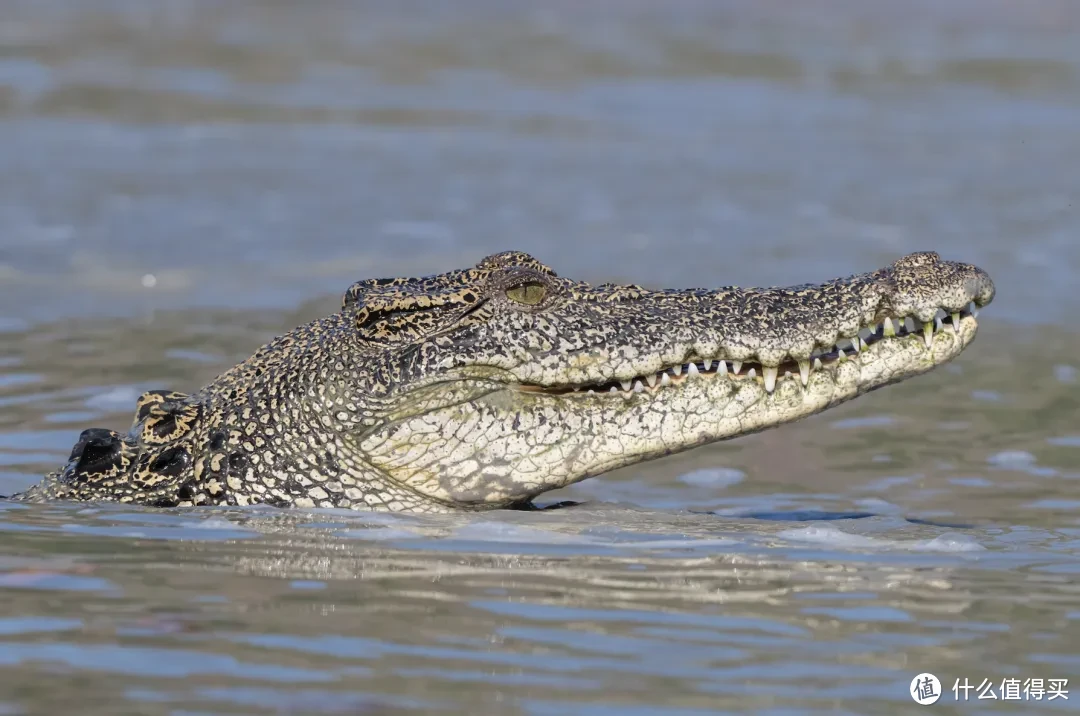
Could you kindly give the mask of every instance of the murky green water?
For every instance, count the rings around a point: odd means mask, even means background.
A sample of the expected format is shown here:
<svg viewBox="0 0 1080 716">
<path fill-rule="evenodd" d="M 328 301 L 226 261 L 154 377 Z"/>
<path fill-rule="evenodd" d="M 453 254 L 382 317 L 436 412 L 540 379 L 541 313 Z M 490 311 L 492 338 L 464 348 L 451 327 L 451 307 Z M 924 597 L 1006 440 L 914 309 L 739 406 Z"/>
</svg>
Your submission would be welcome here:
<svg viewBox="0 0 1080 716">
<path fill-rule="evenodd" d="M 62 461 L 83 427 L 127 425 L 136 395 L 148 387 L 193 390 L 276 334 L 330 309 L 355 278 L 444 271 L 505 248 L 524 248 L 575 278 L 673 286 L 797 283 L 871 269 L 912 250 L 931 249 L 987 268 L 1000 289 L 975 346 L 949 367 L 792 426 L 605 475 L 549 497 L 585 501 L 573 509 L 434 518 L 264 509 L 149 511 L 95 505 L 0 505 L 0 713 L 180 714 L 449 713 L 491 714 L 908 713 L 913 676 L 936 673 L 945 693 L 933 709 L 956 713 L 988 707 L 986 679 L 1003 711 L 1075 710 L 1080 693 L 1036 699 L 1029 679 L 1080 679 L 1080 257 L 1080 7 L 1048 0 L 890 4 L 827 0 L 788 5 L 723 2 L 406 3 L 9 0 L 0 14 L 0 495 L 22 488 Z M 1003 681 L 1016 679 L 1020 699 L 1003 701 Z"/>
</svg>

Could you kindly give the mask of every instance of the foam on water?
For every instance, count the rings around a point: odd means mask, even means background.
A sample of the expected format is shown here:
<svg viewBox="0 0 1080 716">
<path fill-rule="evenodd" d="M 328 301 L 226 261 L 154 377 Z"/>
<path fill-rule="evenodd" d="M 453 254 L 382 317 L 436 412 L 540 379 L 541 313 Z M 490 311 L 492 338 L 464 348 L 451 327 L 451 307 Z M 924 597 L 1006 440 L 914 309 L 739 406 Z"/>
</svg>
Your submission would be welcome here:
<svg viewBox="0 0 1080 716">
<path fill-rule="evenodd" d="M 986 550 L 974 538 L 966 535 L 945 535 L 923 540 L 893 540 L 848 533 L 827 525 L 782 530 L 776 536 L 795 541 L 802 541 L 845 549 L 870 550 L 900 550 L 934 552 L 973 552 Z"/>
</svg>

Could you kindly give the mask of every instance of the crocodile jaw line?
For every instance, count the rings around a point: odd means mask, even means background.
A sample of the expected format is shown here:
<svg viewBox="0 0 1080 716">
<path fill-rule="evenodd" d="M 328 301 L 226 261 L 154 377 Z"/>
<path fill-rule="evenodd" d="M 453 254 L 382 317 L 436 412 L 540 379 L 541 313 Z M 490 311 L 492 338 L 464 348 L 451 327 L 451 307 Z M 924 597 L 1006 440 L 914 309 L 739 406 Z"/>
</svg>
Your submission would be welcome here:
<svg viewBox="0 0 1080 716">
<path fill-rule="evenodd" d="M 683 370 L 676 379 L 649 387 L 635 380 L 628 390 L 595 392 L 515 386 L 469 401 L 413 416 L 367 436 L 358 447 L 374 466 L 422 493 L 447 502 L 482 505 L 516 503 L 618 467 L 679 452 L 708 443 L 755 432 L 804 418 L 883 386 L 923 373 L 952 360 L 973 341 L 977 331 L 976 317 L 965 310 L 956 324 L 936 325 L 928 341 L 921 327 L 887 337 L 883 329 L 857 355 L 847 351 L 843 358 L 829 354 L 809 372 L 805 387 L 799 370 L 779 374 L 769 391 L 762 373 L 743 366 L 740 374 L 718 371 L 714 360 L 710 372 Z"/>
</svg>

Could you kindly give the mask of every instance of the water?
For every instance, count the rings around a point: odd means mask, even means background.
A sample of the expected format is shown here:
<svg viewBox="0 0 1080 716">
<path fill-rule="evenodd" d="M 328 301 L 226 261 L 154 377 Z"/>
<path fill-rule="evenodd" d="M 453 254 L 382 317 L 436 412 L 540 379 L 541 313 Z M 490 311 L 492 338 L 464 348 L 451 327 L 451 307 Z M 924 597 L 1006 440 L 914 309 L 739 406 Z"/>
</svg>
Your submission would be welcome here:
<svg viewBox="0 0 1080 716">
<path fill-rule="evenodd" d="M 23 488 L 62 461 L 85 426 L 125 427 L 142 389 L 193 390 L 276 334 L 333 308 L 355 278 L 445 271 L 507 248 L 527 249 L 570 277 L 670 286 L 790 284 L 872 269 L 910 251 L 930 248 L 988 269 L 1000 289 L 977 343 L 951 366 L 792 426 L 604 475 L 543 499 L 583 501 L 570 510 L 433 517 L 248 509 L 156 511 L 93 505 L 0 505 L 0 713 L 180 714 L 445 713 L 551 714 L 902 713 L 914 707 L 907 686 L 920 671 L 940 677 L 946 713 L 980 709 L 979 684 L 1014 679 L 1072 679 L 1080 670 L 1080 316 L 1077 199 L 1080 169 L 1080 11 L 1051 0 L 890 4 L 818 0 L 789 7 L 733 2 L 526 3 L 315 3 L 87 0 L 80 2 L 5 2 L 0 41 L 0 494 Z M 1075 710 L 1076 699 L 1022 697 L 996 706 L 1022 712 Z M 951 687 L 967 679 L 975 688 L 957 703 Z"/>
</svg>

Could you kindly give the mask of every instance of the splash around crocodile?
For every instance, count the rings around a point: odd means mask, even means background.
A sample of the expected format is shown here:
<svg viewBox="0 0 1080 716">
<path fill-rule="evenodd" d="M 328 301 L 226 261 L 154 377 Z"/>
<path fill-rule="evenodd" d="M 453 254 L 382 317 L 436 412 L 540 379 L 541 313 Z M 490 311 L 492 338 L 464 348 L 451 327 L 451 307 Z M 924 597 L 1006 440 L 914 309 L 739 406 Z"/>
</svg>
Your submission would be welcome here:
<svg viewBox="0 0 1080 716">
<path fill-rule="evenodd" d="M 133 424 L 126 434 L 98 427 L 82 432 L 65 466 L 12 500 L 110 501 L 163 507 L 248 504 L 432 512 L 518 507 L 545 493 L 606 471 L 799 420 L 873 390 L 926 372 L 958 356 L 977 335 L 976 311 L 993 300 L 995 288 L 987 273 L 971 265 L 942 260 L 933 252 L 911 254 L 875 272 L 790 288 L 649 290 L 633 285 L 592 285 L 563 278 L 526 253 L 511 251 L 487 257 L 474 267 L 423 278 L 364 279 L 348 289 L 339 310 L 276 339 L 196 393 L 149 391 L 138 400 Z"/>
</svg>

